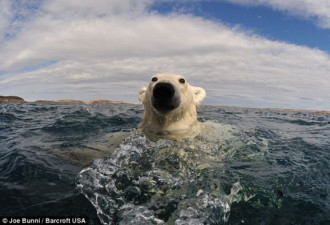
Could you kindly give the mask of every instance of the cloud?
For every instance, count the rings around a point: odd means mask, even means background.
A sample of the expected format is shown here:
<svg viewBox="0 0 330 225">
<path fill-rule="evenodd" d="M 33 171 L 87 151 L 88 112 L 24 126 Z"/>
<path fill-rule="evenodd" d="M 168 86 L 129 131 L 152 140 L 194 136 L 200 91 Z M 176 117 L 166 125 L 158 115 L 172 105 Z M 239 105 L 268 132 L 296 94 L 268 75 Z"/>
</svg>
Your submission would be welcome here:
<svg viewBox="0 0 330 225">
<path fill-rule="evenodd" d="M 8 26 L 8 22 L 10 17 L 11 17 L 11 13 L 9 1 L 3 0 L 5 1 L 0 1 L 0 7 L 1 11 L 0 16 L 0 31 L 2 35 L 1 34 L 0 40 L 0 44 L 3 39 L 4 39 L 4 35 L 6 30 Z"/>
<path fill-rule="evenodd" d="M 307 19 L 315 20 L 318 26 L 328 29 L 330 28 L 330 1 L 324 0 L 289 0 L 291 1 L 285 0 L 223 0 L 225 1 L 237 4 L 245 5 L 250 6 L 263 6 L 270 7 L 276 10 L 283 11 L 292 15 L 301 17 Z"/>
<path fill-rule="evenodd" d="M 239 105 L 262 107 L 275 107 L 321 109 L 330 109 L 328 85 L 330 81 L 328 74 L 330 67 L 330 56 L 319 50 L 281 42 L 271 41 L 252 33 L 194 16 L 175 13 L 163 15 L 150 11 L 151 1 L 142 1 L 124 0 L 122 1 L 78 1 L 47 1 L 40 5 L 38 11 L 28 15 L 29 19 L 22 22 L 15 37 L 5 42 L 0 52 L 0 70 L 7 72 L 0 76 L 0 88 L 4 94 L 20 95 L 29 100 L 71 98 L 87 100 L 97 98 L 132 101 L 136 102 L 138 89 L 147 84 L 152 74 L 161 72 L 180 73 L 186 76 L 191 84 L 204 87 L 208 94 L 206 104 Z"/>
</svg>

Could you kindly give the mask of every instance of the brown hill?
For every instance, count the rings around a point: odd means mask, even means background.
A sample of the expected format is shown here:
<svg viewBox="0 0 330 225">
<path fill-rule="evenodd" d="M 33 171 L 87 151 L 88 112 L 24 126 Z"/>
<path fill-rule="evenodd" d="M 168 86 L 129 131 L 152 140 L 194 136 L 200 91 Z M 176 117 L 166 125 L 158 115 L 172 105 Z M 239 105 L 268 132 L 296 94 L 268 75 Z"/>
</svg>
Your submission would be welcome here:
<svg viewBox="0 0 330 225">
<path fill-rule="evenodd" d="M 16 96 L 0 96 L 0 104 L 3 103 L 24 103 L 26 102 L 23 98 Z"/>
</svg>

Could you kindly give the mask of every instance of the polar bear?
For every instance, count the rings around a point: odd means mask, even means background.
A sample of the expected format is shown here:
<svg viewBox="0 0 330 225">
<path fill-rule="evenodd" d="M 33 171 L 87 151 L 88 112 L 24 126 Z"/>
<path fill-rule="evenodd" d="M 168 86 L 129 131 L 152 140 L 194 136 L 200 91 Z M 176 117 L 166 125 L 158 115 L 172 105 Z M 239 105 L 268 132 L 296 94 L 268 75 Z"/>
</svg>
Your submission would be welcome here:
<svg viewBox="0 0 330 225">
<path fill-rule="evenodd" d="M 143 105 L 145 110 L 141 125 L 140 126 L 144 134 L 151 140 L 155 140 L 162 138 L 177 140 L 189 138 L 193 138 L 201 132 L 201 128 L 197 118 L 196 108 L 206 96 L 204 88 L 191 86 L 182 75 L 168 74 L 155 74 L 152 78 L 148 86 L 140 89 L 138 98 Z"/>
<path fill-rule="evenodd" d="M 129 132 L 116 132 L 105 135 L 86 143 L 79 148 L 73 147 L 64 147 L 58 146 L 49 150 L 54 154 L 65 160 L 72 162 L 73 164 L 85 166 L 90 165 L 95 158 L 101 158 L 112 153 L 126 137 L 143 132 L 143 133 L 149 140 L 154 141 L 161 139 L 177 140 L 186 139 L 191 139 L 204 132 L 210 129 L 214 130 L 214 126 L 205 126 L 208 124 L 203 122 L 203 127 L 197 120 L 197 115 L 196 108 L 206 96 L 206 92 L 203 88 L 191 86 L 183 76 L 170 74 L 158 74 L 153 76 L 148 86 L 140 89 L 138 97 L 144 106 L 145 110 L 140 129 L 136 129 Z M 208 133 L 205 137 L 209 138 L 213 135 Z"/>
</svg>

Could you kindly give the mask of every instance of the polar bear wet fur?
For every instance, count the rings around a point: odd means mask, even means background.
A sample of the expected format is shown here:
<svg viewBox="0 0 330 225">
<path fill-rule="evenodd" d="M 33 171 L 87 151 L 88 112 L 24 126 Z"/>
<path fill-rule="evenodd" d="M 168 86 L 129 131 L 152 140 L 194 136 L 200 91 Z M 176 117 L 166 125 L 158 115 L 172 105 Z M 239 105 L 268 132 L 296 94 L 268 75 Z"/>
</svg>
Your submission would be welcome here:
<svg viewBox="0 0 330 225">
<path fill-rule="evenodd" d="M 140 89 L 139 94 L 139 99 L 144 106 L 145 112 L 140 126 L 146 135 L 151 139 L 165 138 L 176 140 L 186 138 L 194 138 L 200 131 L 200 127 L 198 122 L 196 109 L 207 94 L 204 89 L 200 87 L 195 87 L 190 85 L 183 76 L 171 74 L 158 74 L 153 76 L 148 86 Z"/>
</svg>

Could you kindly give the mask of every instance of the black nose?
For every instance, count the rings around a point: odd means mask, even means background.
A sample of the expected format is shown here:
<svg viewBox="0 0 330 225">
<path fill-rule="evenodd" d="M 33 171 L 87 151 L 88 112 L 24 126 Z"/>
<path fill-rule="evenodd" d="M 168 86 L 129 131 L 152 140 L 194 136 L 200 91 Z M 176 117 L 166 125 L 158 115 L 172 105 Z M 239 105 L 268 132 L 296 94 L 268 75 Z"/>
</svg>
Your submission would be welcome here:
<svg viewBox="0 0 330 225">
<path fill-rule="evenodd" d="M 156 84 L 153 90 L 153 97 L 158 100 L 170 100 L 175 94 L 175 90 L 172 84 L 163 82 L 161 82 Z"/>
<path fill-rule="evenodd" d="M 175 87 L 170 83 L 163 82 L 159 82 L 154 86 L 152 94 L 152 99 L 151 97 L 153 107 L 159 112 L 163 113 L 167 113 L 179 107 L 181 100 L 180 101 L 180 97 L 177 93 L 176 95 Z"/>
</svg>

